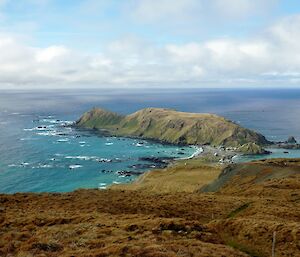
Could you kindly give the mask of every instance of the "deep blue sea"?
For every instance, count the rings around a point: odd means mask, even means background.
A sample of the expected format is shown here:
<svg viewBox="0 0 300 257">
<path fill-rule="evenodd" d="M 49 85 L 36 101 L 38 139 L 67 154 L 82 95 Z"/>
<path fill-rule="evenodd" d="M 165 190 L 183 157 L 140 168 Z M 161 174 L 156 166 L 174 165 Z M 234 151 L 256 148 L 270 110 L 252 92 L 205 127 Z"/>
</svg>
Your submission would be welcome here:
<svg viewBox="0 0 300 257">
<path fill-rule="evenodd" d="M 66 125 L 78 119 L 82 113 L 96 106 L 125 114 L 133 112 L 146 107 L 157 107 L 174 108 L 178 110 L 190 112 L 207 112 L 220 114 L 246 127 L 262 133 L 270 140 L 281 141 L 292 135 L 300 140 L 300 90 L 296 89 L 257 90 L 243 89 L 156 89 L 149 90 L 129 89 L 97 89 L 83 90 L 62 90 L 0 91 L 0 192 L 8 193 L 21 192 L 66 192 L 81 188 L 104 188 L 113 183 L 126 183 L 135 179 L 137 175 L 125 176 L 124 171 L 143 172 L 156 166 L 155 162 L 151 163 L 140 158 L 157 157 L 170 157 L 179 158 L 191 156 L 196 150 L 192 147 L 179 147 L 143 140 L 109 137 L 89 131 L 77 130 Z M 238 162 L 257 158 L 286 157 L 300 157 L 300 151 L 294 150 L 289 150 L 289 154 L 284 154 L 282 150 L 272 149 L 273 154 L 265 157 L 257 156 L 238 158 Z"/>
</svg>

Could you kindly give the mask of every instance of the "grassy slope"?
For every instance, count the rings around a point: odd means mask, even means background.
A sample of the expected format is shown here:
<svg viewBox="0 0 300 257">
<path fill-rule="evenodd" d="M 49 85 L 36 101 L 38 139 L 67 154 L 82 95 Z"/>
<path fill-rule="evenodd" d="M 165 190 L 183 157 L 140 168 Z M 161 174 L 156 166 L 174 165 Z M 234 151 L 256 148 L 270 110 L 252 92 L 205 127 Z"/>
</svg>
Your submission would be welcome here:
<svg viewBox="0 0 300 257">
<path fill-rule="evenodd" d="M 278 189 L 285 186 L 280 185 L 278 181 L 281 183 L 287 178 L 296 176 L 300 174 L 300 159 L 271 159 L 269 160 L 265 160 L 239 164 L 234 164 L 230 165 L 223 170 L 218 178 L 207 186 L 202 188 L 202 192 L 214 192 L 219 191 L 223 193 L 227 193 L 241 195 L 251 195 L 261 193 L 260 190 L 264 189 L 264 194 L 266 193 L 268 188 L 271 193 L 274 186 Z M 299 182 L 291 180 L 289 184 L 290 189 Z M 263 188 L 261 185 L 269 185 Z"/>
<path fill-rule="evenodd" d="M 153 170 L 144 174 L 137 180 L 131 184 L 118 185 L 111 187 L 114 188 L 126 190 L 141 190 L 149 192 L 171 193 L 182 192 L 195 192 L 200 188 L 214 181 L 218 177 L 221 172 L 221 168 L 214 164 L 210 165 L 204 164 L 201 159 L 193 159 L 189 160 L 185 160 L 176 162 L 176 164 L 162 170 Z"/>
<path fill-rule="evenodd" d="M 86 113 L 77 121 L 77 126 L 98 129 L 109 129 L 113 134 L 127 136 L 132 136 L 158 140 L 170 143 L 181 144 L 211 144 L 216 146 L 220 145 L 233 146 L 239 146 L 251 142 L 261 145 L 269 142 L 263 136 L 253 131 L 243 128 L 236 124 L 219 116 L 211 114 L 188 113 L 173 111 L 175 110 L 156 108 L 146 108 L 135 113 L 122 117 L 116 114 L 99 109 L 94 109 Z M 107 122 L 105 117 L 109 117 L 113 122 Z"/>
<path fill-rule="evenodd" d="M 300 256 L 300 159 L 292 160 L 281 159 L 256 162 L 231 166 L 220 177 L 227 177 L 226 181 L 212 192 L 194 192 L 197 183 L 211 182 L 211 177 L 207 178 L 208 171 L 213 171 L 209 176 L 215 177 L 217 168 L 206 167 L 201 160 L 189 160 L 186 165 L 180 163 L 166 171 L 166 176 L 161 172 L 159 176 L 153 175 L 150 181 L 152 185 L 161 183 L 163 194 L 160 187 L 147 186 L 140 188 L 125 188 L 105 190 L 84 190 L 63 194 L 30 194 L 0 195 L 0 256 L 70 256 L 182 256 L 240 256 L 253 256 L 270 257 L 273 231 L 277 231 L 276 246 L 276 256 Z M 181 173 L 190 171 L 188 180 L 182 182 Z M 145 179 L 141 184 L 150 182 Z M 189 182 L 192 189 L 188 190 Z M 170 184 L 164 188 L 164 183 Z"/>
<path fill-rule="evenodd" d="M 103 127 L 108 128 L 114 128 L 114 126 L 122 121 L 123 118 L 124 117 L 115 113 L 104 110 L 102 109 L 94 108 L 89 112 L 85 113 L 81 118 L 80 120 L 80 124 L 84 124 L 85 127 L 95 129 L 93 128 L 98 128 L 99 123 L 100 125 L 101 123 Z"/>
<path fill-rule="evenodd" d="M 211 257 L 223 255 L 228 257 L 232 256 L 237 257 L 248 256 L 239 251 L 225 245 L 220 237 L 206 223 L 210 221 L 213 213 L 217 219 L 225 216 L 244 202 L 230 198 L 217 199 L 213 196 L 204 196 L 189 193 L 152 195 L 141 192 L 110 190 L 105 191 L 93 190 L 83 190 L 67 194 L 19 194 L 14 196 L 0 195 L 0 200 L 6 214 L 1 216 L 0 239 L 0 256 L 45 256 L 108 256 L 131 256 L 154 257 L 168 256 L 172 257 L 179 256 L 207 256 Z M 208 201 L 214 201 L 214 206 Z"/>
</svg>

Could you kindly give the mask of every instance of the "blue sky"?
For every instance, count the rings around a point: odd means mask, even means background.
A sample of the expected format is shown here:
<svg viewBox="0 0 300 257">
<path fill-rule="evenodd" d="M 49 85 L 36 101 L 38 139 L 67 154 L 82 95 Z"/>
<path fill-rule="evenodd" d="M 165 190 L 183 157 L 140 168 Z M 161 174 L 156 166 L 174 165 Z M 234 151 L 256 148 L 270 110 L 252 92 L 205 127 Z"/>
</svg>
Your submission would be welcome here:
<svg viewBox="0 0 300 257">
<path fill-rule="evenodd" d="M 300 39 L 300 2 L 292 0 L 113 0 L 0 0 L 0 88 L 53 87 L 141 87 L 145 86 L 178 87 L 298 87 L 300 80 L 300 47 L 298 43 Z"/>
<path fill-rule="evenodd" d="M 133 35 L 151 40 L 157 43 L 181 43 L 188 42 L 192 40 L 204 40 L 227 36 L 240 37 L 261 29 L 272 21 L 288 15 L 297 14 L 300 10 L 300 4 L 293 0 L 279 1 L 271 1 L 270 8 L 262 12 L 258 11 L 252 11 L 244 17 L 231 18 L 225 17 L 220 19 L 217 15 L 212 17 L 192 17 L 192 21 L 186 21 L 184 16 L 181 21 L 176 17 L 166 17 L 166 20 L 159 18 L 157 22 L 153 21 L 135 19 L 133 11 L 130 7 L 137 5 L 138 1 L 102 0 L 94 1 L 86 0 L 38 0 L 28 1 L 24 0 L 14 1 L 8 1 L 6 0 L 1 12 L 5 15 L 2 21 L 2 30 L 10 33 L 31 34 L 34 43 L 38 46 L 47 46 L 50 44 L 64 44 L 78 48 L 82 47 L 82 39 L 91 46 L 96 48 L 103 44 L 127 35 Z M 176 28 L 171 25 L 175 23 Z M 179 32 L 177 29 L 179 23 Z"/>
</svg>

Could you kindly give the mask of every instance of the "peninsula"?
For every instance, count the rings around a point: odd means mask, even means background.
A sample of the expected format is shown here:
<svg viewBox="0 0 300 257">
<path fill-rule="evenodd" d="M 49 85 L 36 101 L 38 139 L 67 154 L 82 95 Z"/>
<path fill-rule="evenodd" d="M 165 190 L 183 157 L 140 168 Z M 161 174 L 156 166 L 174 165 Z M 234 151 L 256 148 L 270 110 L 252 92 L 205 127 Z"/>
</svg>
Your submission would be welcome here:
<svg viewBox="0 0 300 257">
<path fill-rule="evenodd" d="M 112 135 L 133 137 L 156 140 L 167 143 L 182 145 L 205 145 L 230 147 L 234 147 L 238 152 L 259 154 L 265 152 L 262 147 L 270 143 L 263 135 L 248 129 L 244 128 L 233 122 L 223 117 L 213 114 L 201 113 L 189 113 L 176 111 L 171 109 L 157 108 L 146 108 L 129 115 L 125 116 L 107 110 L 96 108 L 93 109 L 83 114 L 76 123 L 76 127 L 100 130 L 104 130 Z"/>
</svg>

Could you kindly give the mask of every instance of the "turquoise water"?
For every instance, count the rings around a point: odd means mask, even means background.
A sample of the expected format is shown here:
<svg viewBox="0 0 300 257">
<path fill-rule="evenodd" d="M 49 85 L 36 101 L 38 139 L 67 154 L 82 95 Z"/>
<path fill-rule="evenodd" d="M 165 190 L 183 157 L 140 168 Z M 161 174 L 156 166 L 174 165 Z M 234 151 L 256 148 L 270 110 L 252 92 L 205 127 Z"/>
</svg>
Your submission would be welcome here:
<svg viewBox="0 0 300 257">
<path fill-rule="evenodd" d="M 267 150 L 271 152 L 271 154 L 261 155 L 251 155 L 237 156 L 234 158 L 234 162 L 240 163 L 241 162 L 245 162 L 249 161 L 266 159 L 277 158 L 300 158 L 300 150 L 298 149 L 292 150 L 294 149 L 283 149 L 273 148 L 269 148 L 265 150 Z"/>
<path fill-rule="evenodd" d="M 44 90 L 26 91 L 0 91 L 0 192 L 8 193 L 21 192 L 63 192 L 70 191 L 80 188 L 104 188 L 113 183 L 126 183 L 133 180 L 139 175 L 135 172 L 143 172 L 155 167 L 158 163 L 147 161 L 140 158 L 159 157 L 166 157 L 179 158 L 190 156 L 195 152 L 195 148 L 187 147 L 182 149 L 176 146 L 166 145 L 148 141 L 123 138 L 108 137 L 89 131 L 79 131 L 64 125 L 68 124 L 79 118 L 81 114 L 95 106 L 106 108 L 116 112 L 127 114 L 148 107 L 164 107 L 190 112 L 206 112 L 219 114 L 238 123 L 243 126 L 261 132 L 270 140 L 277 141 L 287 140 L 288 136 L 294 136 L 300 140 L 300 90 L 296 89 L 265 90 L 211 89 L 164 89 L 138 90 L 120 89 L 116 90 L 102 89 L 100 90 L 64 90 L 48 91 Z M 271 149 L 272 154 L 264 156 L 245 156 L 236 158 L 236 161 L 247 161 L 260 158 L 289 157 L 300 157 L 300 150 L 288 150 L 289 154 L 283 153 L 283 149 Z"/>
<path fill-rule="evenodd" d="M 168 157 L 179 158 L 191 156 L 196 150 L 192 147 L 180 147 L 169 145 L 164 145 L 149 141 L 124 138 L 107 137 L 92 131 L 74 129 L 69 126 L 73 121 L 62 120 L 60 116 L 45 116 L 3 112 L 0 114 L 2 125 L 1 133 L 10 132 L 9 144 L 2 150 L 0 170 L 0 191 L 5 193 L 24 192 L 66 192 L 81 188 L 104 188 L 111 184 L 126 183 L 136 178 L 136 172 L 142 172 L 157 167 L 158 163 L 139 159 L 147 157 Z M 125 172 L 132 172 L 135 174 L 129 174 Z"/>
</svg>

